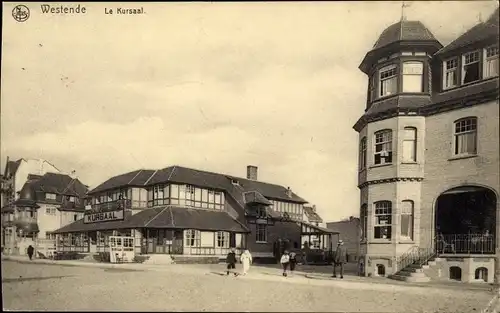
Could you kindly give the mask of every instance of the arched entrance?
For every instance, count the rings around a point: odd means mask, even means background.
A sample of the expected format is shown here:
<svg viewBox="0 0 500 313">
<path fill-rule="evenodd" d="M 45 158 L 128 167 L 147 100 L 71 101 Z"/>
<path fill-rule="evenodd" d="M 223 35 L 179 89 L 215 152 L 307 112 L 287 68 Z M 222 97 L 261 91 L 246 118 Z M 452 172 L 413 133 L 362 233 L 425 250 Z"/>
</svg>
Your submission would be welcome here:
<svg viewBox="0 0 500 313">
<path fill-rule="evenodd" d="M 497 198 L 495 192 L 488 188 L 475 186 L 462 186 L 445 191 L 437 199 L 435 213 L 435 229 L 436 239 L 435 246 L 438 254 L 446 253 L 457 254 L 494 254 L 495 252 Z"/>
</svg>

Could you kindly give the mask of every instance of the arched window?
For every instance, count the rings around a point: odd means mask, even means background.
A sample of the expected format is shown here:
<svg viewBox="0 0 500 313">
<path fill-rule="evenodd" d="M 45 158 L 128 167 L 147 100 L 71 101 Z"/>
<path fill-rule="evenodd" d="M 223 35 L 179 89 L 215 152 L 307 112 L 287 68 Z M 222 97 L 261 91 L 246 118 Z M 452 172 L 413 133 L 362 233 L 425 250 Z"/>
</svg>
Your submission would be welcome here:
<svg viewBox="0 0 500 313">
<path fill-rule="evenodd" d="M 368 218 L 367 205 L 365 204 L 364 203 L 361 207 L 360 214 L 361 232 L 362 230 L 361 238 L 360 238 L 362 241 L 367 239 L 367 231 L 368 227 L 367 226 Z"/>
<path fill-rule="evenodd" d="M 376 265 L 377 269 L 377 276 L 385 276 L 385 266 L 381 264 L 378 264 Z"/>
<path fill-rule="evenodd" d="M 374 239 L 391 239 L 392 231 L 392 203 L 389 201 L 380 201 L 374 203 L 375 210 Z"/>
<path fill-rule="evenodd" d="M 387 130 L 382 130 L 375 133 L 374 162 L 375 165 L 381 164 L 392 163 L 392 130 L 386 129 Z"/>
<path fill-rule="evenodd" d="M 402 82 L 402 92 L 410 92 L 410 93 L 414 92 L 416 93 L 423 92 L 423 62 L 404 62 L 402 72 L 403 77 Z"/>
<path fill-rule="evenodd" d="M 413 235 L 414 229 L 414 202 L 410 200 L 404 200 L 403 202 L 402 200 L 401 217 L 400 225 L 401 229 L 401 238 L 404 239 L 409 240 L 413 240 L 414 234 Z"/>
<path fill-rule="evenodd" d="M 395 64 L 393 64 L 382 68 L 379 72 L 379 97 L 383 97 L 395 94 L 397 93 L 397 68 Z"/>
<path fill-rule="evenodd" d="M 417 140 L 417 129 L 413 127 L 405 127 L 404 129 L 403 140 L 403 162 L 409 163 L 414 162 L 416 162 Z"/>
<path fill-rule="evenodd" d="M 461 267 L 453 266 L 449 268 L 449 279 L 461 281 L 462 273 Z"/>
<path fill-rule="evenodd" d="M 480 267 L 475 270 L 475 279 L 479 279 L 484 281 L 487 282 L 488 280 L 488 269 L 484 267 Z"/>
<path fill-rule="evenodd" d="M 477 117 L 468 117 L 455 121 L 454 126 L 454 155 L 473 155 L 477 153 Z"/>
<path fill-rule="evenodd" d="M 366 137 L 363 137 L 360 142 L 359 159 L 359 169 L 362 170 L 366 168 L 367 158 L 367 141 Z"/>
</svg>

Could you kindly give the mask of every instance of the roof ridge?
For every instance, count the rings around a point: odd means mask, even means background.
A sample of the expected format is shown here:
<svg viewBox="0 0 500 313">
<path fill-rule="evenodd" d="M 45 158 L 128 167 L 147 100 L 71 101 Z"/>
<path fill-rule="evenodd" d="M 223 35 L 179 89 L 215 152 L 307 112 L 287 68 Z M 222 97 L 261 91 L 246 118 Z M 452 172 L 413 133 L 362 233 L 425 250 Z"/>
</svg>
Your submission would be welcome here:
<svg viewBox="0 0 500 313">
<path fill-rule="evenodd" d="M 158 171 L 159 170 L 155 170 L 151 176 L 145 181 L 143 185 L 145 186 L 155 175 Z"/>
</svg>

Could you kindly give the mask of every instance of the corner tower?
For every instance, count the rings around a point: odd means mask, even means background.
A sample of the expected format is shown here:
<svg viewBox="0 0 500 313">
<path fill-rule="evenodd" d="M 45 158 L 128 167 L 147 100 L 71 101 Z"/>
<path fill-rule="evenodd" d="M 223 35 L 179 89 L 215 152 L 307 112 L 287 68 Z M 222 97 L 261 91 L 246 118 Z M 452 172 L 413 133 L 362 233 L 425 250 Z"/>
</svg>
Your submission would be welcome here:
<svg viewBox="0 0 500 313">
<path fill-rule="evenodd" d="M 384 30 L 371 50 L 367 53 L 359 67 L 368 77 L 367 99 L 365 112 L 353 127 L 359 134 L 359 163 L 358 186 L 360 190 L 360 214 L 363 231 L 361 250 L 365 257 L 365 273 L 369 275 L 388 275 L 397 271 L 395 261 L 397 257 L 419 244 L 418 223 L 421 183 L 424 178 L 424 158 L 425 118 L 420 115 L 419 109 L 431 103 L 432 85 L 431 58 L 442 46 L 428 29 L 421 22 L 401 20 Z"/>
</svg>

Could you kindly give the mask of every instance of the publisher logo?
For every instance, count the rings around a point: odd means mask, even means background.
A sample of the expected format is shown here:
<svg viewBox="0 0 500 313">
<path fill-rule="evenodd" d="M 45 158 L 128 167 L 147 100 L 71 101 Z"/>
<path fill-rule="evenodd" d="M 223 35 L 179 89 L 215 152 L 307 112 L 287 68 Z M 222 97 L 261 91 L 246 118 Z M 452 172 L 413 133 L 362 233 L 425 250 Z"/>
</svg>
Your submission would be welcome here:
<svg viewBox="0 0 500 313">
<path fill-rule="evenodd" d="M 12 12 L 12 15 L 14 19 L 18 22 L 25 22 L 30 16 L 30 12 L 28 7 L 24 5 L 18 5 L 16 6 L 15 6 Z"/>
</svg>

